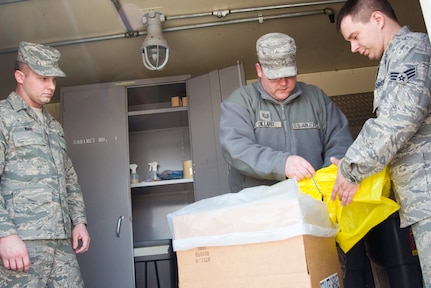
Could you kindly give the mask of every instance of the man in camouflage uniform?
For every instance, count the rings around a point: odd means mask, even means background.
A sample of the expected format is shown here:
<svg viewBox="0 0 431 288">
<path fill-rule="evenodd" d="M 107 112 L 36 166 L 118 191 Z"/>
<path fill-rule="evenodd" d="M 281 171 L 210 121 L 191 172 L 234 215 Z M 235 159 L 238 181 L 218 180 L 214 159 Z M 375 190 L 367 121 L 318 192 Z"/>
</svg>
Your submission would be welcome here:
<svg viewBox="0 0 431 288">
<path fill-rule="evenodd" d="M 86 226 L 85 208 L 82 195 L 72 163 L 66 153 L 66 147 L 62 127 L 43 107 L 53 96 L 56 84 L 56 77 L 66 76 L 57 63 L 61 53 L 52 47 L 25 42 L 21 42 L 19 46 L 16 68 L 14 75 L 17 83 L 15 92 L 11 92 L 7 99 L 0 101 L 0 239 L 0 287 L 84 287 L 75 253 L 82 253 L 88 250 L 90 239 Z"/>
<path fill-rule="evenodd" d="M 423 33 L 414 33 L 407 26 L 401 27 L 388 0 L 348 0 L 341 9 L 337 21 L 337 28 L 351 45 L 352 53 L 358 52 L 371 59 L 380 59 L 374 93 L 374 109 L 378 118 L 368 120 L 342 160 L 332 159 L 340 167 L 333 190 L 333 199 L 338 195 L 344 205 L 349 204 L 357 190 L 360 181 L 388 166 L 392 181 L 395 196 L 401 207 L 400 214 L 401 227 L 412 226 L 421 265 L 424 282 L 424 287 L 431 287 L 431 93 L 431 46 L 428 36 Z"/>
</svg>

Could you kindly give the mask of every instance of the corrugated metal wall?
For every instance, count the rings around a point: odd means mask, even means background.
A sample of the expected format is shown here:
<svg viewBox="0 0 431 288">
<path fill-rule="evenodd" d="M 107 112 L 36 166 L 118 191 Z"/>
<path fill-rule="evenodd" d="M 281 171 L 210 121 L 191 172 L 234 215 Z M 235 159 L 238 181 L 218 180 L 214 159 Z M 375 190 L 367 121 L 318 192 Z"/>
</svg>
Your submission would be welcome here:
<svg viewBox="0 0 431 288">
<path fill-rule="evenodd" d="M 356 138 L 366 120 L 370 118 L 375 118 L 376 115 L 373 111 L 373 92 L 369 92 L 367 93 L 363 93 L 333 96 L 331 98 L 336 104 L 344 113 L 348 119 L 351 132 L 353 137 Z"/>
</svg>

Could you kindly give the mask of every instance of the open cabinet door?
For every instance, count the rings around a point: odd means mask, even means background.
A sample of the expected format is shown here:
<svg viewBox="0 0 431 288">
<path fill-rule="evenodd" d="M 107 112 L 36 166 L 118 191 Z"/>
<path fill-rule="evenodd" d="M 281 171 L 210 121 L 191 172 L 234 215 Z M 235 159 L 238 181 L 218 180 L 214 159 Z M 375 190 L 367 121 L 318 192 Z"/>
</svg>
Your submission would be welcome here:
<svg viewBox="0 0 431 288">
<path fill-rule="evenodd" d="M 82 190 L 87 210 L 88 229 L 91 239 L 90 248 L 86 253 L 78 255 L 78 259 L 84 279 L 86 288 L 103 288 L 134 287 L 134 267 L 130 196 L 129 187 L 129 166 L 126 98 L 125 87 L 100 84 L 102 85 L 81 86 L 64 88 L 61 95 L 62 111 L 62 120 L 69 154 L 74 164 Z"/>
<path fill-rule="evenodd" d="M 187 80 L 187 92 L 189 100 L 189 118 L 191 130 L 191 136 L 194 172 L 195 174 L 194 181 L 195 201 L 230 192 L 228 185 L 228 166 L 222 155 L 219 140 L 219 121 L 221 112 L 220 107 L 221 102 L 231 94 L 236 89 L 245 84 L 244 68 L 241 62 L 236 65 L 221 69 Z"/>
</svg>

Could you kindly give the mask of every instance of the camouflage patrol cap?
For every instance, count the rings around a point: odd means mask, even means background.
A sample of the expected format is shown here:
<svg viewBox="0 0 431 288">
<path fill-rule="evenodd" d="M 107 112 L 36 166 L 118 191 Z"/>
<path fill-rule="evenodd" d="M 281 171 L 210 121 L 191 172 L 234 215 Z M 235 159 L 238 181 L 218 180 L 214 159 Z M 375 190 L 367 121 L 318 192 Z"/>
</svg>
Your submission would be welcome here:
<svg viewBox="0 0 431 288">
<path fill-rule="evenodd" d="M 36 44 L 22 41 L 19 45 L 17 60 L 18 61 L 28 65 L 33 71 L 42 76 L 65 77 L 66 75 L 58 66 L 58 61 L 61 55 L 59 51 L 52 47 L 40 44 Z"/>
<path fill-rule="evenodd" d="M 269 79 L 273 79 L 293 76 L 297 75 L 296 58 L 296 45 L 294 39 L 287 35 L 282 33 L 268 33 L 259 38 L 256 43 L 256 49 L 258 58 L 264 75 Z"/>
</svg>

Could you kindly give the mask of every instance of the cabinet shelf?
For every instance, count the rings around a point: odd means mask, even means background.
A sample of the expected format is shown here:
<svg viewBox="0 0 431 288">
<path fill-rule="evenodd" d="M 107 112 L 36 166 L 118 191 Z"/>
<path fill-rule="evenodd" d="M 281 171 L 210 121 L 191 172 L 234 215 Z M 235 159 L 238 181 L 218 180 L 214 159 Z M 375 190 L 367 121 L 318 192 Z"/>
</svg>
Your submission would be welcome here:
<svg viewBox="0 0 431 288">
<path fill-rule="evenodd" d="M 130 111 L 129 109 L 128 115 L 129 117 L 133 116 L 146 115 L 159 114 L 176 112 L 187 111 L 188 109 L 188 107 L 170 107 L 168 108 L 164 108 L 152 109 L 144 110 Z"/>
<path fill-rule="evenodd" d="M 188 120 L 188 107 L 178 107 L 174 108 L 161 108 L 144 110 L 130 111 L 128 112 L 128 116 L 129 132 L 163 129 L 169 128 L 180 127 L 184 127 L 189 125 Z"/>
<path fill-rule="evenodd" d="M 131 184 L 131 188 L 147 187 L 156 186 L 167 185 L 178 184 L 187 183 L 191 183 L 193 182 L 193 178 L 185 178 L 181 179 L 163 180 L 158 181 L 154 181 L 142 182 L 134 184 Z"/>
</svg>

